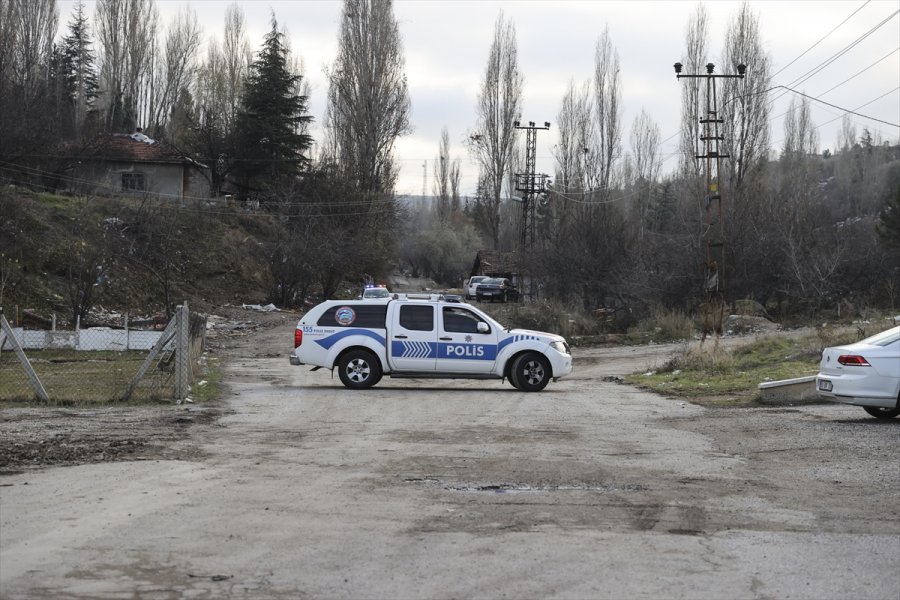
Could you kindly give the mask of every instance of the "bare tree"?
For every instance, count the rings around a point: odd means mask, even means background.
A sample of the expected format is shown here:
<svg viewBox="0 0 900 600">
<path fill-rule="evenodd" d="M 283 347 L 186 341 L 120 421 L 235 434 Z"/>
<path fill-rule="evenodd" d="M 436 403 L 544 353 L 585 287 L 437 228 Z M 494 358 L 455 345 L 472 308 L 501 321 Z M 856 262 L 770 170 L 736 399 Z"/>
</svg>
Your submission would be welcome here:
<svg viewBox="0 0 900 600">
<path fill-rule="evenodd" d="M 6 162 L 18 163 L 28 160 L 28 156 L 37 153 L 55 136 L 59 124 L 60 86 L 56 86 L 60 52 L 54 50 L 52 42 L 56 32 L 58 16 L 55 0 L 7 0 L 0 3 L 0 154 Z M 23 171 L 15 175 L 23 181 L 34 179 L 33 175 Z"/>
<path fill-rule="evenodd" d="M 248 75 L 253 56 L 247 36 L 246 27 L 243 12 L 235 1 L 227 7 L 225 17 L 225 31 L 221 57 L 221 64 L 224 80 L 224 99 L 227 111 L 223 116 L 226 126 L 230 130 L 237 114 L 244 83 Z"/>
<path fill-rule="evenodd" d="M 157 77 L 158 86 L 154 91 L 152 122 L 147 124 L 158 135 L 163 131 L 176 105 L 183 90 L 190 88 L 194 83 L 196 76 L 196 54 L 202 41 L 201 32 L 195 12 L 188 7 L 184 7 L 177 15 L 166 32 L 164 54 L 159 58 L 158 69 L 161 71 Z"/>
<path fill-rule="evenodd" d="M 207 55 L 205 61 L 198 67 L 196 90 L 196 114 L 194 150 L 209 167 L 208 173 L 211 193 L 216 196 L 220 193 L 226 177 L 233 169 L 234 163 L 228 159 L 233 150 L 230 142 L 240 104 L 240 97 L 253 59 L 246 33 L 243 13 L 237 3 L 231 3 L 226 10 L 224 42 L 220 44 L 214 37 L 207 45 Z M 302 86 L 308 84 L 304 77 Z"/>
<path fill-rule="evenodd" d="M 780 159 L 781 180 L 778 192 L 779 205 L 778 218 L 771 221 L 781 236 L 783 283 L 783 292 L 806 303 L 815 304 L 817 298 L 826 297 L 835 277 L 839 275 L 846 247 L 845 242 L 833 234 L 834 227 L 822 203 L 816 201 L 819 192 L 818 183 L 820 179 L 818 149 L 818 134 L 810 115 L 809 101 L 802 97 L 798 103 L 792 99 L 784 123 L 784 143 Z M 821 244 L 826 238 L 831 238 L 832 243 Z"/>
<path fill-rule="evenodd" d="M 801 159 L 807 159 L 811 156 L 818 153 L 818 131 L 811 119 L 809 99 L 801 98 L 798 107 L 796 99 L 792 99 L 784 122 L 784 140 L 782 150 L 782 157 L 786 157 L 793 161 Z"/>
<path fill-rule="evenodd" d="M 399 137 L 411 131 L 409 120 L 410 106 L 401 36 L 391 0 L 346 0 L 343 9 L 337 58 L 328 74 L 329 82 L 328 103 L 325 121 L 328 151 L 365 192 L 379 194 L 393 191 L 397 170 L 392 158 L 394 145 Z"/>
<path fill-rule="evenodd" d="M 609 191 L 616 162 L 620 155 L 621 139 L 621 116 L 620 112 L 621 94 L 621 82 L 618 53 L 612 44 L 607 26 L 596 43 L 595 52 L 594 93 L 594 112 L 596 131 L 593 147 L 589 153 L 595 159 L 590 172 L 593 176 L 592 187 L 598 187 L 604 194 Z"/>
<path fill-rule="evenodd" d="M 657 181 L 661 167 L 660 146 L 660 129 L 643 107 L 641 112 L 634 120 L 631 133 L 631 146 L 634 164 L 636 179 L 644 183 L 653 183 Z"/>
<path fill-rule="evenodd" d="M 449 133 L 445 126 L 442 130 L 438 156 L 434 163 L 434 188 L 433 192 L 437 203 L 437 214 L 439 222 L 445 223 L 447 220 L 451 211 L 452 196 L 451 185 L 451 160 L 449 154 Z"/>
<path fill-rule="evenodd" d="M 859 190 L 862 166 L 858 156 L 858 135 L 855 126 L 847 114 L 842 119 L 841 128 L 838 133 L 836 152 L 834 158 L 834 171 L 835 183 L 840 201 L 846 206 L 853 207 L 854 213 L 858 213 L 859 201 Z"/>
<path fill-rule="evenodd" d="M 504 182 L 511 170 L 517 137 L 514 122 L 520 117 L 522 98 L 523 77 L 519 71 L 515 27 L 511 21 L 505 21 L 502 11 L 495 24 L 494 38 L 489 53 L 488 62 L 476 105 L 477 121 L 476 129 L 470 138 L 472 151 L 479 165 L 485 195 L 476 200 L 483 204 L 477 212 L 481 227 L 486 230 L 497 250 L 500 246 L 500 227 Z"/>
<path fill-rule="evenodd" d="M 635 117 L 632 127 L 630 141 L 632 153 L 631 163 L 633 170 L 631 183 L 633 188 L 632 192 L 635 222 L 637 226 L 639 243 L 643 241 L 644 232 L 647 225 L 651 200 L 661 167 L 661 160 L 659 150 L 661 134 L 659 128 L 646 111 L 642 109 L 640 114 Z"/>
<path fill-rule="evenodd" d="M 845 114 L 841 123 L 841 128 L 838 133 L 837 144 L 837 150 L 841 152 L 846 152 L 853 148 L 857 142 L 857 132 L 855 126 L 849 116 L 850 115 Z"/>
<path fill-rule="evenodd" d="M 728 180 L 734 189 L 740 188 L 747 177 L 758 173 L 768 158 L 769 142 L 769 102 L 765 92 L 770 86 L 769 59 L 760 33 L 758 16 L 752 13 L 749 3 L 744 2 L 728 27 L 725 44 L 725 67 L 730 72 L 736 72 L 738 64 L 746 65 L 746 78 L 728 78 L 723 80 L 720 112 L 724 121 L 724 137 L 723 150 L 731 157 L 727 164 Z"/>
<path fill-rule="evenodd" d="M 105 123 L 108 130 L 132 128 L 139 123 L 142 115 L 146 118 L 150 115 L 149 97 L 153 75 L 152 65 L 156 45 L 155 34 L 157 30 L 158 12 L 152 0 L 97 0 L 95 21 L 100 47 L 100 68 L 102 96 L 102 105 L 106 113 Z"/>
<path fill-rule="evenodd" d="M 556 163 L 556 189 L 564 192 L 585 191 L 588 187 L 586 158 L 590 151 L 591 143 L 595 129 L 592 113 L 589 82 L 579 88 L 573 79 L 571 80 L 562 101 L 557 117 L 558 144 L 552 150 Z"/>
<path fill-rule="evenodd" d="M 699 150 L 699 120 L 702 112 L 701 103 L 705 103 L 705 86 L 700 78 L 688 78 L 681 81 L 682 106 L 681 115 L 681 168 L 683 172 L 692 174 L 696 178 L 700 178 L 701 166 L 698 158 Z M 704 5 L 699 3 L 687 26 L 684 68 L 687 73 L 700 73 L 707 59 L 708 15 Z"/>
<path fill-rule="evenodd" d="M 627 261 L 624 249 L 629 236 L 622 211 L 614 201 L 615 180 L 621 152 L 621 84 L 618 55 L 606 27 L 596 43 L 594 72 L 589 83 L 579 89 L 574 81 L 570 83 L 558 115 L 559 144 L 555 149 L 557 169 L 554 201 L 544 211 L 550 218 L 544 219 L 544 229 L 549 243 L 544 249 L 542 260 L 545 284 L 551 293 L 562 299 L 578 301 L 589 310 L 615 302 L 621 265 Z"/>
<path fill-rule="evenodd" d="M 58 13 L 55 0 L 11 0 L 17 5 L 15 25 L 16 33 L 14 38 L 16 41 L 13 47 L 13 70 L 14 80 L 23 92 L 23 101 L 32 102 L 36 94 L 41 92 L 46 84 L 48 66 L 51 54 L 53 41 L 57 31 Z"/>
<path fill-rule="evenodd" d="M 459 213 L 462 211 L 460 191 L 460 159 L 456 158 L 451 162 L 449 177 L 450 183 L 451 205 L 451 213 Z"/>
<path fill-rule="evenodd" d="M 558 142 L 551 151 L 555 159 L 555 175 L 552 195 L 553 200 L 545 210 L 548 217 L 542 220 L 542 236 L 551 247 L 558 248 L 562 238 L 567 236 L 571 219 L 577 218 L 579 206 L 588 198 L 591 185 L 588 173 L 588 165 L 595 128 L 592 111 L 591 82 L 586 82 L 579 87 L 573 79 L 569 83 L 556 118 L 556 130 L 558 134 Z"/>
<path fill-rule="evenodd" d="M 13 81 L 13 57 L 18 45 L 18 0 L 0 0 L 0 92 L 5 92 L 7 87 Z M 5 96 L 0 93 L 0 102 Z"/>
</svg>

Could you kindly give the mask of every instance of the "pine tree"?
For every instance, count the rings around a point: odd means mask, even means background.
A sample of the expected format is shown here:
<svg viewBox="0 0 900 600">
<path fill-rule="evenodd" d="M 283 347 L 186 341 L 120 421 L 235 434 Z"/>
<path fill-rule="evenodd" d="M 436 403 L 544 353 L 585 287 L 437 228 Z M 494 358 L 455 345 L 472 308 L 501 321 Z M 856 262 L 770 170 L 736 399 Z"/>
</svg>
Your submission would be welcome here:
<svg viewBox="0 0 900 600">
<path fill-rule="evenodd" d="M 273 16 L 271 30 L 265 37 L 262 49 L 253 64 L 245 88 L 235 127 L 236 155 L 238 162 L 235 172 L 245 193 L 270 187 L 278 178 L 296 175 L 309 160 L 304 154 L 311 144 L 312 138 L 304 132 L 305 125 L 313 119 L 306 113 L 308 97 L 295 93 L 300 87 L 301 76 L 291 73 L 288 68 L 288 49 L 284 42 L 284 34 L 278 30 L 276 21 Z"/>
<path fill-rule="evenodd" d="M 84 132 L 87 118 L 95 110 L 94 106 L 98 93 L 98 87 L 94 53 L 83 2 L 78 2 L 72 20 L 68 25 L 69 33 L 64 38 L 59 54 L 59 84 L 62 88 L 62 99 L 64 104 L 60 115 L 63 121 L 60 125 L 64 136 L 80 137 Z"/>
</svg>

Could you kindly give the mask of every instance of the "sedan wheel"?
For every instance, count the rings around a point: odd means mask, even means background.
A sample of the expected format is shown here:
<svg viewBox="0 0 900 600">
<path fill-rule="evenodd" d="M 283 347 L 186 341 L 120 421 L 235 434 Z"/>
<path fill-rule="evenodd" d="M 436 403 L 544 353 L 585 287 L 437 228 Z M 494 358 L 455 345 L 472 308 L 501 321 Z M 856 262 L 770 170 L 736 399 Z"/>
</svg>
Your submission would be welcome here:
<svg viewBox="0 0 900 600">
<path fill-rule="evenodd" d="M 870 407 L 866 406 L 862 408 L 870 415 L 879 419 L 890 419 L 900 415 L 900 405 L 896 406 L 898 407 L 892 408 Z"/>
</svg>

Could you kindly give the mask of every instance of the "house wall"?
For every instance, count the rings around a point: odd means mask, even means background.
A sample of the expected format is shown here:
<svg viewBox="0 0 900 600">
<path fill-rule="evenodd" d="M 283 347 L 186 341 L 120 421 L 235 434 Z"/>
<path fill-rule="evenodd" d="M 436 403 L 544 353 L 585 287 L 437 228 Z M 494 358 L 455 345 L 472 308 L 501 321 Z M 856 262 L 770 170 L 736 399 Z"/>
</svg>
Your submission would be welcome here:
<svg viewBox="0 0 900 600">
<path fill-rule="evenodd" d="M 208 180 L 198 168 L 186 164 L 183 169 L 183 194 L 185 199 L 207 199 L 211 197 L 210 184 Z"/>
<path fill-rule="evenodd" d="M 72 186 L 77 193 L 110 196 L 128 194 L 139 196 L 149 193 L 159 196 L 180 200 L 184 197 L 185 170 L 192 169 L 182 164 L 151 163 L 102 162 L 104 163 L 83 163 L 75 169 L 74 177 L 78 182 Z M 134 174 L 143 174 L 146 190 L 122 190 L 123 173 Z"/>
</svg>

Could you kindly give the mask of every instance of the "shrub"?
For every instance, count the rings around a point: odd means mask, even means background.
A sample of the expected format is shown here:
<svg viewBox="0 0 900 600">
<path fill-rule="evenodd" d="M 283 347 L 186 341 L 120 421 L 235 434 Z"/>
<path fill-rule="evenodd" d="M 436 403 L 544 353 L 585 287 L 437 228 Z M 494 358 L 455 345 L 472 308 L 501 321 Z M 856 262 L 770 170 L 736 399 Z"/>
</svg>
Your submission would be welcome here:
<svg viewBox="0 0 900 600">
<path fill-rule="evenodd" d="M 642 320 L 628 330 L 628 336 L 637 340 L 649 340 L 658 342 L 675 341 L 689 339 L 693 336 L 695 329 L 692 319 L 681 310 L 657 306 L 652 308 L 648 317 Z"/>
</svg>

